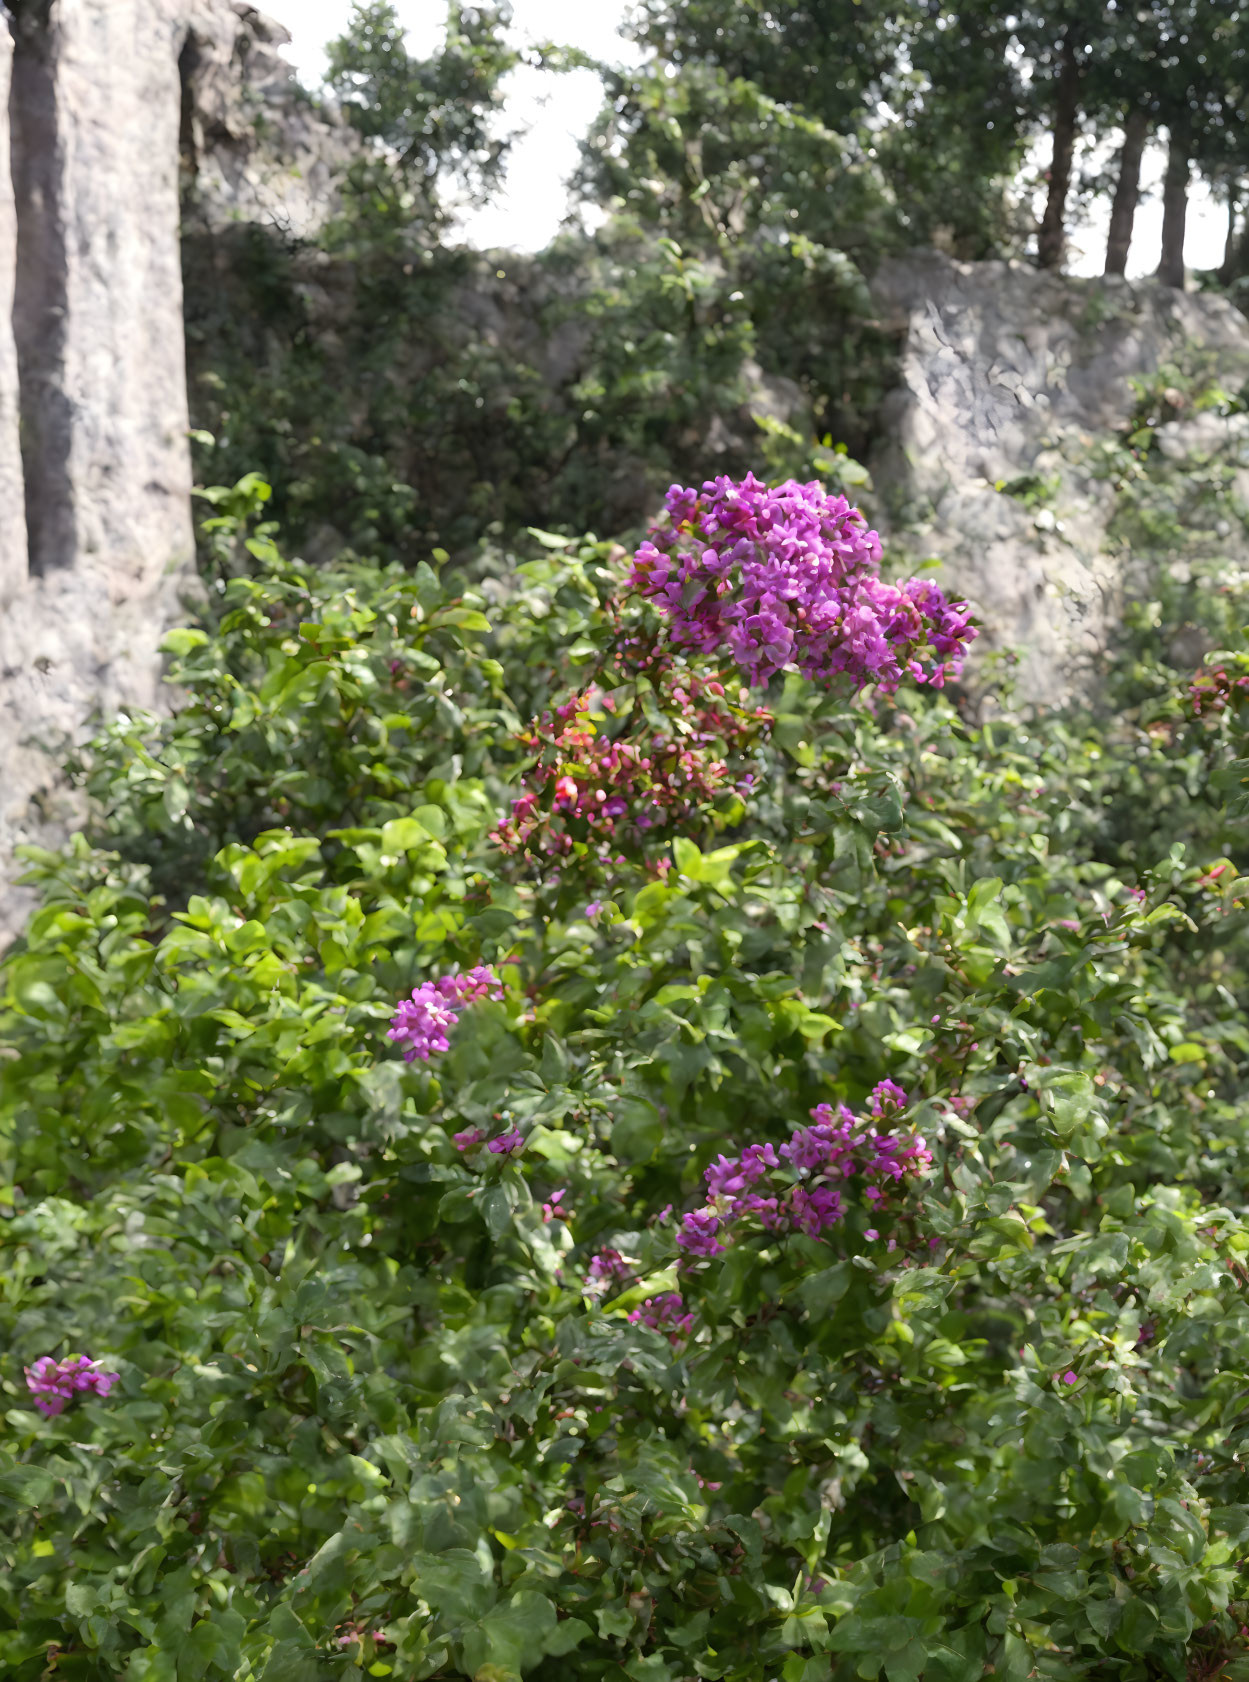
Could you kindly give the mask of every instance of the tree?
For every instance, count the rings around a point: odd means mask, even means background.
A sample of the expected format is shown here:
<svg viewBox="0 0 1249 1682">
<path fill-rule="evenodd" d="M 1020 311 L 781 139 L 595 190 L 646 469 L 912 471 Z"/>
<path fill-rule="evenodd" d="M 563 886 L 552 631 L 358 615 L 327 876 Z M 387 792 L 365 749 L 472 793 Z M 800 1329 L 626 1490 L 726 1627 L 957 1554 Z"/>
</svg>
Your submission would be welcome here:
<svg viewBox="0 0 1249 1682">
<path fill-rule="evenodd" d="M 996 255 L 1015 244 L 1016 231 L 1006 197 L 1023 161 L 1030 116 L 1014 19 L 1004 8 L 978 3 L 946 4 L 939 0 L 923 0 L 905 15 L 904 56 L 910 72 L 896 76 L 888 94 L 896 119 L 881 124 L 874 142 L 909 244 L 939 242 L 961 258 L 974 259 Z"/>
<path fill-rule="evenodd" d="M 1038 264 L 1043 269 L 1056 269 L 1061 266 L 1066 246 L 1065 217 L 1075 151 L 1080 110 L 1080 86 L 1083 51 L 1083 28 L 1077 20 L 1070 20 L 1064 28 L 1058 53 L 1053 108 L 1053 137 L 1046 206 L 1038 233 Z"/>
<path fill-rule="evenodd" d="M 1163 199 L 1164 219 L 1158 277 L 1162 283 L 1182 288 L 1184 281 L 1184 245 L 1189 184 L 1194 166 L 1215 177 L 1227 168 L 1229 161 L 1243 156 L 1245 68 L 1248 24 L 1236 0 L 1174 0 L 1160 8 L 1157 94 L 1161 120 L 1168 130 L 1168 152 Z"/>
<path fill-rule="evenodd" d="M 850 7 L 839 0 L 759 0 L 728 8 L 709 0 L 646 0 L 637 36 L 680 79 L 703 65 L 756 88 L 779 107 L 808 116 L 845 143 L 846 153 L 877 171 L 893 201 L 894 245 L 922 245 L 939 236 L 968 258 L 990 254 L 1007 234 L 1002 190 L 1018 168 L 1026 101 L 1011 46 L 1014 27 L 1001 8 L 976 2 L 952 6 L 935 0 L 890 4 L 867 0 Z M 803 230 L 823 239 L 823 231 L 803 221 Z"/>
<path fill-rule="evenodd" d="M 1156 0 L 1122 0 L 1106 17 L 1102 49 L 1088 67 L 1085 78 L 1085 100 L 1097 131 L 1120 126 L 1124 136 L 1117 160 L 1104 272 L 1108 275 L 1125 274 L 1140 193 L 1140 176 L 1144 151 L 1158 110 L 1159 10 Z"/>
<path fill-rule="evenodd" d="M 1184 252 L 1188 193 L 1191 170 L 1192 130 L 1182 116 L 1176 115 L 1169 124 L 1167 159 L 1163 190 L 1163 216 L 1158 279 L 1165 285 L 1182 288 L 1185 280 Z"/>
<path fill-rule="evenodd" d="M 633 30 L 636 39 L 679 72 L 701 63 L 722 70 L 730 80 L 749 81 L 782 105 L 800 108 L 841 137 L 856 132 L 894 77 L 912 6 L 909 0 L 894 6 L 886 0 L 862 0 L 851 6 L 840 0 L 742 0 L 729 7 L 717 0 L 643 0 Z"/>
<path fill-rule="evenodd" d="M 1121 276 L 1125 275 L 1139 193 L 1141 164 L 1150 124 L 1150 114 L 1144 106 L 1136 105 L 1127 114 L 1108 232 L 1105 274 Z"/>
<path fill-rule="evenodd" d="M 503 108 L 501 83 L 520 57 L 503 36 L 512 16 L 509 4 L 471 5 L 449 0 L 445 45 L 425 61 L 410 56 L 395 6 L 388 0 L 356 0 L 346 34 L 329 44 L 327 82 L 353 126 L 375 147 L 367 164 L 355 173 L 356 200 L 388 213 L 400 226 L 417 222 L 436 227 L 449 214 L 442 201 L 442 180 L 450 177 L 472 200 L 482 200 L 499 183 L 511 137 L 498 131 Z"/>
</svg>

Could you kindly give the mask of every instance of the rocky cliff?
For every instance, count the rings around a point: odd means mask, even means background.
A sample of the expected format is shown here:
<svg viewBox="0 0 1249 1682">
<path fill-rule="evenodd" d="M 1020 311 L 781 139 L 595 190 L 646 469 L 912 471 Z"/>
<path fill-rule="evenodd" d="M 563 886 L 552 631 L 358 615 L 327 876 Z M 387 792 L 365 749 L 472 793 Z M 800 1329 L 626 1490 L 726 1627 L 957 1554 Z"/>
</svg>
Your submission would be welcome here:
<svg viewBox="0 0 1249 1682">
<path fill-rule="evenodd" d="M 1097 444 L 1124 430 L 1138 400 L 1136 386 L 1172 368 L 1204 369 L 1233 392 L 1249 380 L 1249 322 L 1222 297 L 1186 293 L 1152 282 L 1069 279 L 1002 262 L 959 263 L 931 252 L 884 264 L 872 282 L 876 305 L 902 336 L 898 384 L 885 405 L 882 445 L 872 465 L 892 544 L 915 558 L 941 557 L 943 582 L 971 599 L 985 633 L 976 650 L 1017 650 L 1020 695 L 1051 704 L 1093 689 L 1110 640 L 1122 620 L 1125 591 L 1147 583 L 1111 531 L 1120 495 Z M 1236 467 L 1249 462 L 1241 418 L 1222 423 L 1212 415 L 1168 422 L 1160 442 L 1173 459 L 1206 458 L 1216 445 Z M 1235 517 L 1219 538 L 1228 553 L 1249 559 L 1244 523 Z"/>
</svg>

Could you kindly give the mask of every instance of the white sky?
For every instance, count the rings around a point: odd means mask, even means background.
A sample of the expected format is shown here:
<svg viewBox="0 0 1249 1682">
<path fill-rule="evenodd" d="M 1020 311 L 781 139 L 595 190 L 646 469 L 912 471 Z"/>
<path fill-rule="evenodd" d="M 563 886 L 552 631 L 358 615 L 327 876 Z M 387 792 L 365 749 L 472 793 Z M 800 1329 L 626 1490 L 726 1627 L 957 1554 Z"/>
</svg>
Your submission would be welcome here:
<svg viewBox="0 0 1249 1682">
<path fill-rule="evenodd" d="M 602 104 L 602 84 L 589 70 L 557 74 L 520 66 L 505 83 L 508 125 L 527 130 L 512 149 L 505 186 L 494 202 L 467 215 L 460 224 L 463 237 L 479 247 L 538 251 L 551 241 L 568 209 L 568 181 L 578 162 L 578 147 Z M 630 0 L 513 0 L 513 39 L 522 48 L 546 41 L 577 47 L 608 62 L 640 62 L 640 53 L 618 33 Z M 283 24 L 293 37 L 287 54 L 307 87 L 319 85 L 325 69 L 324 43 L 343 33 L 351 13 L 351 0 L 259 0 L 263 10 Z M 442 37 L 446 14 L 446 0 L 396 0 L 396 8 L 407 29 L 410 49 L 422 57 L 433 51 Z"/>
<path fill-rule="evenodd" d="M 514 147 L 503 191 L 492 204 L 465 217 L 462 236 L 480 247 L 537 251 L 553 239 L 568 208 L 567 182 L 576 165 L 579 143 L 600 107 L 601 85 L 591 71 L 557 75 L 522 67 L 513 72 L 507 87 L 509 121 L 528 130 Z M 629 0 L 513 0 L 515 39 L 522 46 L 549 39 L 580 48 L 610 62 L 638 62 L 637 49 L 618 34 Z M 306 86 L 319 85 L 325 66 L 324 43 L 343 32 L 351 12 L 350 0 L 260 0 L 261 6 L 293 35 L 287 53 Z M 1149 190 L 1137 212 L 1129 265 L 1132 279 L 1151 273 L 1157 265 L 1161 230 L 1160 184 L 1164 159 L 1161 145 L 1147 150 L 1143 184 Z M 1205 184 L 1195 183 L 1190 194 L 1185 258 L 1191 268 L 1211 268 L 1221 262 L 1226 224 L 1226 211 L 1213 203 Z M 1072 228 L 1069 270 L 1081 276 L 1101 273 L 1110 202 L 1103 198 L 1096 203 L 1088 226 Z M 395 0 L 413 51 L 424 56 L 433 50 L 441 35 L 446 12 L 445 0 Z"/>
</svg>

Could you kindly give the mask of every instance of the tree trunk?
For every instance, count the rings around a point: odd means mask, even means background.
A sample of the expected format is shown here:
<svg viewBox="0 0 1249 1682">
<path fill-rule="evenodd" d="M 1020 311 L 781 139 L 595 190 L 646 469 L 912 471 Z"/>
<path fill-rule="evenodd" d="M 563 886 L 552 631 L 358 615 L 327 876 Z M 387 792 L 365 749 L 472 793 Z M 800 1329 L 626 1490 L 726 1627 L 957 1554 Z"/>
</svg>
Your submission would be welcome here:
<svg viewBox="0 0 1249 1682">
<path fill-rule="evenodd" d="M 1167 165 L 1164 183 L 1163 202 L 1162 249 L 1157 278 L 1164 284 L 1183 289 L 1185 279 L 1184 260 L 1185 229 L 1190 166 L 1189 139 L 1185 124 L 1175 123 L 1170 126 Z"/>
<path fill-rule="evenodd" d="M 1228 286 L 1236 276 L 1238 237 L 1239 184 L 1233 179 L 1227 185 L 1227 200 L 1228 218 L 1223 259 L 1218 272 L 1218 279 L 1221 285 Z"/>
<path fill-rule="evenodd" d="M 1080 67 L 1074 28 L 1068 27 L 1063 39 L 1056 98 L 1052 155 L 1047 202 L 1038 237 L 1038 262 L 1041 269 L 1056 269 L 1061 266 L 1065 248 L 1065 210 L 1070 184 L 1077 132 Z"/>
<path fill-rule="evenodd" d="M 1148 112 L 1138 108 L 1131 111 L 1126 120 L 1119 170 L 1110 218 L 1104 274 L 1121 276 L 1125 274 L 1139 194 L 1141 163 L 1149 125 Z"/>
</svg>

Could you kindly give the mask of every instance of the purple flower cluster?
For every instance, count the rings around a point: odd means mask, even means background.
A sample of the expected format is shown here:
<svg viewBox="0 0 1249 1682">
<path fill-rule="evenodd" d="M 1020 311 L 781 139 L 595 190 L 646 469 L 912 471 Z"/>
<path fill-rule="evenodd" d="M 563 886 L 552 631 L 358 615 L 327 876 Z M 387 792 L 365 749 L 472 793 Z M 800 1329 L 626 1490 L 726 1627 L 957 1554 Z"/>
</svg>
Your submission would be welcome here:
<svg viewBox="0 0 1249 1682">
<path fill-rule="evenodd" d="M 709 653 L 725 649 L 753 684 L 761 685 L 787 665 L 796 664 L 805 677 L 825 681 L 846 672 L 859 687 L 871 683 L 893 691 L 908 673 L 915 681 L 939 687 L 959 673 L 970 641 L 976 636 L 966 603 L 949 603 L 937 585 L 919 578 L 897 586 L 879 578 L 880 539 L 845 497 L 828 495 L 818 483 L 789 481 L 772 490 L 749 474 L 739 482 L 723 476 L 705 483 L 701 493 L 673 485 L 666 498 L 669 524 L 655 528 L 636 553 L 629 584 L 669 614 L 672 643 Z"/>
<path fill-rule="evenodd" d="M 508 1156 L 512 1155 L 522 1149 L 524 1144 L 524 1137 L 517 1129 L 511 1128 L 507 1132 L 491 1141 L 487 1148 L 491 1153 Z"/>
<path fill-rule="evenodd" d="M 120 1378 L 120 1374 L 102 1371 L 100 1361 L 81 1356 L 58 1361 L 48 1355 L 37 1360 L 33 1367 L 24 1368 L 28 1388 L 34 1396 L 36 1408 L 47 1417 L 59 1415 L 76 1394 L 91 1393 L 101 1398 L 107 1397 Z"/>
<path fill-rule="evenodd" d="M 524 1148 L 524 1137 L 516 1127 L 509 1127 L 505 1132 L 488 1142 L 487 1149 L 490 1153 L 509 1157 Z M 458 1151 L 464 1154 L 486 1141 L 485 1131 L 479 1127 L 473 1127 L 453 1134 L 453 1141 Z"/>
<path fill-rule="evenodd" d="M 465 1005 L 483 997 L 503 998 L 502 983 L 488 967 L 479 965 L 467 974 L 453 974 L 420 985 L 408 999 L 400 1001 L 388 1033 L 391 1040 L 404 1046 L 404 1061 L 428 1061 L 432 1053 L 446 1051 L 449 1045 L 448 1034 Z"/>
<path fill-rule="evenodd" d="M 590 1258 L 586 1287 L 593 1291 L 604 1291 L 630 1277 L 631 1268 L 617 1249 L 606 1247 Z"/>
<path fill-rule="evenodd" d="M 844 1105 L 819 1104 L 812 1111 L 813 1125 L 796 1129 L 784 1145 L 749 1145 L 735 1158 L 721 1154 L 706 1170 L 707 1202 L 683 1217 L 676 1242 L 688 1257 L 710 1258 L 723 1253 L 735 1227 L 743 1221 L 757 1222 L 770 1232 L 798 1231 L 815 1238 L 843 1219 L 845 1183 L 857 1176 L 866 1182 L 862 1194 L 874 1211 L 905 1178 L 923 1174 L 933 1159 L 922 1136 L 892 1128 L 907 1103 L 906 1093 L 892 1081 L 880 1082 L 869 1097 L 870 1120 L 860 1120 Z"/>
<path fill-rule="evenodd" d="M 694 1315 L 686 1310 L 682 1297 L 677 1293 L 669 1293 L 649 1299 L 627 1316 L 631 1323 L 639 1323 L 666 1334 L 674 1347 L 688 1335 L 693 1326 Z"/>
</svg>

